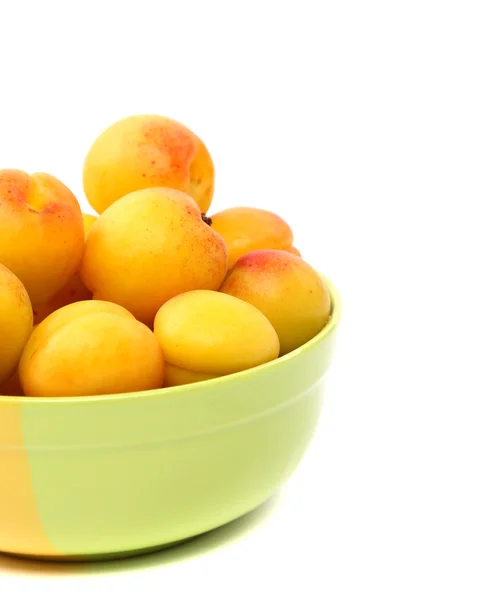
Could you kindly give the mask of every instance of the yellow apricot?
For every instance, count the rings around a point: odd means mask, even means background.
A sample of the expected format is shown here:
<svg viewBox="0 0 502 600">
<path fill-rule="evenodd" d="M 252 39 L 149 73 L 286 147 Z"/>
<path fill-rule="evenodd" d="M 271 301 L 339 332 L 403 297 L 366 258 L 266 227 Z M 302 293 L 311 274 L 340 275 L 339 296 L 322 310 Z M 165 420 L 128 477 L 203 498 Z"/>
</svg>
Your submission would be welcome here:
<svg viewBox="0 0 502 600">
<path fill-rule="evenodd" d="M 82 255 L 84 243 L 84 230 L 81 210 L 75 197 L 65 185 L 50 175 L 42 173 L 31 175 L 19 170 L 0 170 L 0 262 L 9 269 L 22 281 L 34 306 L 40 305 L 49 300 L 62 288 L 76 271 Z"/>
<path fill-rule="evenodd" d="M 279 351 L 279 340 L 271 324 L 261 312 L 249 304 L 238 299 L 215 291 L 197 290 L 178 295 L 164 304 L 155 318 L 154 331 L 160 342 L 167 363 L 196 373 L 215 375 L 229 374 L 259 365 L 277 358 Z"/>
<path fill-rule="evenodd" d="M 33 322 L 32 308 L 27 291 L 19 279 L 7 268 L 0 264 L 0 384 L 5 383 L 13 374 L 26 344 L 31 333 Z"/>
<path fill-rule="evenodd" d="M 20 375 L 23 391 L 30 396 L 61 397 L 134 392 L 162 387 L 164 378 L 164 361 L 161 348 L 154 334 L 143 324 L 128 316 L 106 312 L 85 314 L 62 325 L 41 340 L 36 350 L 25 363 Z"/>
<path fill-rule="evenodd" d="M 211 217 L 213 229 L 219 233 L 225 241 L 228 252 L 228 268 L 230 269 L 241 256 L 255 250 L 266 249 L 285 249 L 291 247 L 293 240 L 293 234 L 288 224 L 280 217 L 274 213 L 260 209 L 245 207 L 234 207 L 217 213 Z"/>
<path fill-rule="evenodd" d="M 63 307 L 52 313 L 38 325 L 33 330 L 24 348 L 19 365 L 20 376 L 23 380 L 29 362 L 32 356 L 41 344 L 56 331 L 65 325 L 83 316 L 90 314 L 97 314 L 101 313 L 114 314 L 135 320 L 133 315 L 123 307 L 113 303 L 95 300 L 87 300 L 73 303 Z"/>
<path fill-rule="evenodd" d="M 136 115 L 121 120 L 113 124 L 98 137 L 90 149 L 85 161 L 83 175 L 84 190 L 91 206 L 100 214 L 114 202 L 127 194 L 138 190 L 155 187 L 169 187 L 188 193 L 198 204 L 202 212 L 206 212 L 211 204 L 214 187 L 214 169 L 211 157 L 203 142 L 185 126 L 174 120 L 159 115 Z"/>
<path fill-rule="evenodd" d="M 154 188 L 131 193 L 113 204 L 96 222 L 89 233 L 81 265 L 80 274 L 85 284 L 94 294 L 94 298 L 115 302 L 125 307 L 144 323 L 151 325 L 158 310 L 166 301 L 180 293 L 195 289 L 218 289 L 226 274 L 227 256 L 223 239 L 204 222 L 199 208 L 192 198 L 182 192 L 167 188 Z"/>
<path fill-rule="evenodd" d="M 200 373 L 180 368 L 166 362 L 165 369 L 165 376 L 164 385 L 168 387 L 204 381 L 218 377 L 218 375 L 205 373 Z"/>
<path fill-rule="evenodd" d="M 302 259 L 288 252 L 277 250 L 262 250 L 249 253 L 239 259 L 219 290 L 248 302 L 260 310 L 271 322 L 278 334 L 281 347 L 281 355 L 288 353 L 306 342 L 320 332 L 329 319 L 331 304 L 330 295 L 323 281 L 316 271 Z"/>
</svg>

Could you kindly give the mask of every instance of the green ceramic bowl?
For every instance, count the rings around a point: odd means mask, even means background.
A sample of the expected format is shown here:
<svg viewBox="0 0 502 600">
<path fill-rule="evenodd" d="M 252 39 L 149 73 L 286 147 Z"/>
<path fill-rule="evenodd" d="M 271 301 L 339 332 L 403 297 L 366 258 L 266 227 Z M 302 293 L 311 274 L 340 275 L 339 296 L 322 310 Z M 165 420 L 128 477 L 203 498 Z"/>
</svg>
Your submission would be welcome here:
<svg viewBox="0 0 502 600">
<path fill-rule="evenodd" d="M 254 509 L 272 495 L 297 467 L 313 434 L 320 413 L 325 376 L 330 365 L 341 308 L 340 298 L 331 284 L 333 313 L 327 325 L 316 337 L 292 353 L 261 366 L 221 378 L 169 389 L 98 397 L 43 399 L 2 397 L 0 403 L 0 551 L 43 558 L 88 560 L 137 554 L 184 540 L 222 525 Z"/>
</svg>

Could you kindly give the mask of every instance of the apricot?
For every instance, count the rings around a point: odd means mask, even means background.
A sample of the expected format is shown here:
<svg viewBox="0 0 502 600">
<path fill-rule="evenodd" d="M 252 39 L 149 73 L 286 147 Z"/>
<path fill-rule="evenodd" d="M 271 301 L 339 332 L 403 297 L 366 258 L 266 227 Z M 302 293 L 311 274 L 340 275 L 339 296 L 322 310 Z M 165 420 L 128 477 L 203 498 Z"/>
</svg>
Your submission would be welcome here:
<svg viewBox="0 0 502 600">
<path fill-rule="evenodd" d="M 288 252 L 277 250 L 262 250 L 249 253 L 239 259 L 221 287 L 221 291 L 248 302 L 260 310 L 270 321 L 278 334 L 281 348 L 281 356 L 299 347 L 320 332 L 329 319 L 331 304 L 330 296 L 327 287 L 316 271 L 302 259 Z"/>
<path fill-rule="evenodd" d="M 277 358 L 279 351 L 279 341 L 276 332 L 265 316 L 257 309 L 248 303 L 228 295 L 213 291 L 197 290 L 178 295 L 164 304 L 155 318 L 154 331 L 159 340 L 163 350 L 166 363 L 187 372 L 178 371 L 167 368 L 166 377 L 176 383 L 183 382 L 205 379 L 209 376 L 230 374 L 253 367 Z"/>
<path fill-rule="evenodd" d="M 20 377 L 21 381 L 25 376 L 27 366 L 30 361 L 32 356 L 37 350 L 39 346 L 44 340 L 52 335 L 56 331 L 67 324 L 83 316 L 90 314 L 97 314 L 101 313 L 114 314 L 135 320 L 133 315 L 124 308 L 114 303 L 95 300 L 88 300 L 73 303 L 65 306 L 52 313 L 33 329 L 25 346 L 19 364 Z"/>
<path fill-rule="evenodd" d="M 46 397 L 79 396 L 133 392 L 158 388 L 163 386 L 165 366 L 161 347 L 157 339 L 150 329 L 130 316 L 105 311 L 87 313 L 66 322 L 61 321 L 58 327 L 53 326 L 50 332 L 46 329 L 35 332 L 38 342 L 35 350 L 23 362 L 20 377 L 25 395 Z"/>
<path fill-rule="evenodd" d="M 92 299 L 92 293 L 85 286 L 76 272 L 61 290 L 52 298 L 47 302 L 39 306 L 33 307 L 34 323 L 37 324 L 44 320 L 50 314 L 62 307 L 75 302 Z M 91 227 L 98 217 L 82 213 L 84 226 L 84 232 L 86 236 Z"/>
<path fill-rule="evenodd" d="M 212 227 L 224 238 L 228 252 L 228 268 L 230 269 L 241 256 L 255 250 L 264 249 L 285 249 L 291 247 L 293 240 L 293 234 L 288 224 L 280 216 L 265 210 L 246 207 L 236 207 L 221 211 L 212 216 Z"/>
<path fill-rule="evenodd" d="M 195 289 L 218 289 L 225 277 L 227 262 L 226 248 L 223 239 L 203 221 L 200 209 L 193 199 L 182 192 L 167 188 L 152 188 L 131 193 L 113 204 L 96 222 L 89 233 L 80 270 L 80 274 L 86 287 L 94 292 L 94 298 L 115 302 L 125 307 L 144 323 L 151 325 L 158 310 L 166 301 L 180 293 Z"/>
<path fill-rule="evenodd" d="M 9 270 L 0 263 L 0 384 L 4 384 L 14 373 L 24 347 L 32 331 L 33 319 L 31 303 L 27 292 L 20 280 Z"/>
<path fill-rule="evenodd" d="M 299 250 L 294 246 L 290 246 L 290 247 L 285 249 L 286 251 L 291 253 L 297 256 L 301 257 L 301 254 Z"/>
<path fill-rule="evenodd" d="M 49 300 L 62 288 L 76 271 L 82 255 L 84 243 L 84 230 L 81 210 L 75 197 L 65 185 L 50 175 L 42 173 L 31 175 L 19 170 L 0 170 L 0 262 L 14 273 L 24 284 L 33 305 L 39 305 Z"/>
<path fill-rule="evenodd" d="M 198 204 L 202 212 L 206 212 L 211 204 L 214 187 L 214 169 L 211 157 L 203 142 L 189 129 L 177 121 L 159 115 L 136 115 L 118 121 L 105 130 L 95 141 L 85 159 L 83 175 L 84 190 L 91 206 L 100 214 L 114 202 L 130 192 L 153 187 L 169 187 L 188 193 Z"/>
</svg>

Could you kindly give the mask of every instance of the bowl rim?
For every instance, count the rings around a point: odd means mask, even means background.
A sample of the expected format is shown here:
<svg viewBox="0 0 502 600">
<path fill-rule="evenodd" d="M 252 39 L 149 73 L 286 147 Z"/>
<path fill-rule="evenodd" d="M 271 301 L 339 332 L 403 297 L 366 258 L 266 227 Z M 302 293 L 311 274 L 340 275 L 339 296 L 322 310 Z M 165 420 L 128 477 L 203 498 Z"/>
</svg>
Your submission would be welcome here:
<svg viewBox="0 0 502 600">
<path fill-rule="evenodd" d="M 28 405 L 55 404 L 76 404 L 100 402 L 117 403 L 157 397 L 165 399 L 183 394 L 194 389 L 212 388 L 228 381 L 235 381 L 272 369 L 277 365 L 285 363 L 308 351 L 321 342 L 334 330 L 340 321 L 342 312 L 342 302 L 339 292 L 332 282 L 324 275 L 320 274 L 330 293 L 332 310 L 330 318 L 322 330 L 315 336 L 298 348 L 278 358 L 263 364 L 245 370 L 211 379 L 178 386 L 160 388 L 135 392 L 128 392 L 90 396 L 54 397 L 8 396 L 0 396 L 0 406 L 18 404 L 24 406 Z"/>
</svg>

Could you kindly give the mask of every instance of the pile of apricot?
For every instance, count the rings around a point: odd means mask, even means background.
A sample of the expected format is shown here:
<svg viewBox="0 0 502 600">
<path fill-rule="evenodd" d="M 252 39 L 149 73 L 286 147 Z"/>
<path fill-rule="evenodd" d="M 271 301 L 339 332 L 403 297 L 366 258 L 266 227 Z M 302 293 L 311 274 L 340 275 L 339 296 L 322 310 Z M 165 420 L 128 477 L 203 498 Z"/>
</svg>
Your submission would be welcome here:
<svg viewBox="0 0 502 600">
<path fill-rule="evenodd" d="M 283 219 L 268 210 L 244 207 L 227 209 L 208 217 L 214 186 L 214 166 L 207 148 L 197 136 L 182 124 L 162 116 L 142 115 L 126 118 L 112 125 L 97 138 L 86 156 L 83 172 L 84 193 L 97 215 L 83 214 L 75 195 L 57 178 L 41 172 L 31 175 L 16 169 L 0 170 L 0 394 L 42 397 L 64 397 L 139 391 L 200 381 L 249 369 L 295 350 L 321 331 L 329 319 L 331 298 L 322 279 L 293 246 L 293 231 Z"/>
</svg>

